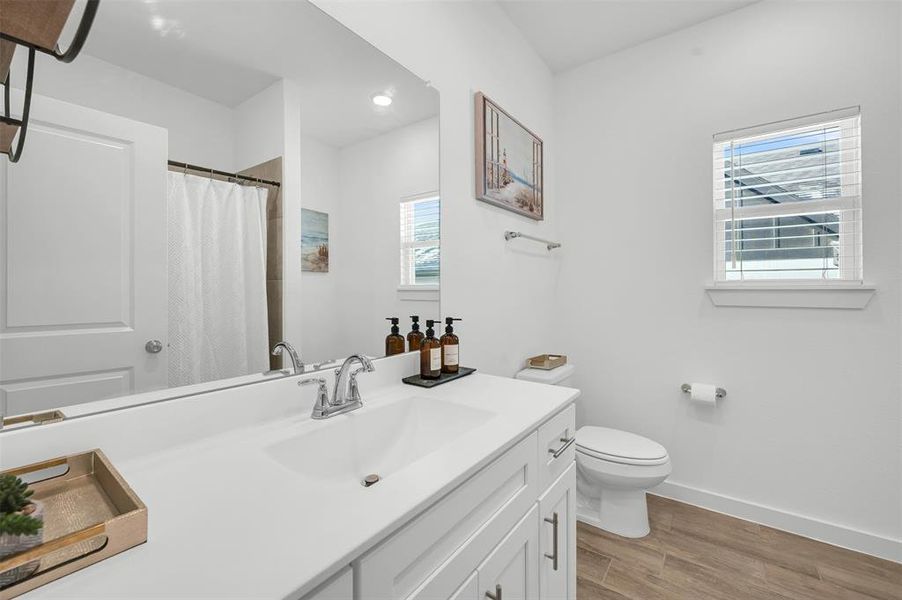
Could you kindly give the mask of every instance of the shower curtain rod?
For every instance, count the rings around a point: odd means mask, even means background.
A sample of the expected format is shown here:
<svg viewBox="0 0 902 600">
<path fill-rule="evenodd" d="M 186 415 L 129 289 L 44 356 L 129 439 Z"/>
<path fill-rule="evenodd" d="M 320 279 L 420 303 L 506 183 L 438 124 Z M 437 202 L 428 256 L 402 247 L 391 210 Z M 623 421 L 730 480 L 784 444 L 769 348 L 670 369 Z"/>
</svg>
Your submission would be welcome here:
<svg viewBox="0 0 902 600">
<path fill-rule="evenodd" d="M 276 181 L 268 180 L 250 176 L 227 172 L 210 168 L 203 167 L 187 163 L 169 160 L 167 165 L 174 167 L 195 171 L 212 175 L 218 175 L 236 179 L 241 179 L 259 183 L 281 188 L 281 183 Z"/>
</svg>

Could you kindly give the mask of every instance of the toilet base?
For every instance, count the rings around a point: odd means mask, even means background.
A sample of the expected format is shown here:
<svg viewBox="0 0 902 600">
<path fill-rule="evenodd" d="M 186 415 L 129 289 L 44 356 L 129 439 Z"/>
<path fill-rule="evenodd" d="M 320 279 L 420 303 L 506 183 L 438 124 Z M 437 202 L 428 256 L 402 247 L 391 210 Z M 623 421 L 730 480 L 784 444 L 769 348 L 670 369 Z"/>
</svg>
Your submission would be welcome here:
<svg viewBox="0 0 902 600">
<path fill-rule="evenodd" d="M 596 487 L 600 497 L 586 497 L 578 492 L 577 511 L 577 520 L 623 537 L 632 538 L 641 538 L 647 536 L 650 532 L 646 495 L 645 489 L 600 489 Z"/>
</svg>

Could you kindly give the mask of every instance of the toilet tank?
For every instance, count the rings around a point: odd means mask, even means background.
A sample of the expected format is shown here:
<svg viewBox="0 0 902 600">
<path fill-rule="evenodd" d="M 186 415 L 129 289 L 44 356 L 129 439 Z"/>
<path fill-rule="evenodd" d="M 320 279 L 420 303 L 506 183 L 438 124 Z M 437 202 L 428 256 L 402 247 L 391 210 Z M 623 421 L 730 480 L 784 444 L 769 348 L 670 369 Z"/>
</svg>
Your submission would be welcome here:
<svg viewBox="0 0 902 600">
<path fill-rule="evenodd" d="M 532 368 L 527 368 L 519 371 L 514 378 L 540 383 L 553 385 L 572 386 L 571 380 L 575 370 L 575 366 L 569 363 L 556 368 L 548 370 Z"/>
</svg>

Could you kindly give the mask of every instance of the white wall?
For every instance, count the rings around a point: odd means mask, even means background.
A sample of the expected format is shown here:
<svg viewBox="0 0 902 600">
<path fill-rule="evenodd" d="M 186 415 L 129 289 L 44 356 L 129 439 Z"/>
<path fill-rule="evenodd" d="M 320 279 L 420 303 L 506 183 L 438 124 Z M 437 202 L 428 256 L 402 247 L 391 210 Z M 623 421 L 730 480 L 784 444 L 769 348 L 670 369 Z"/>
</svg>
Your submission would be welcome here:
<svg viewBox="0 0 902 600">
<path fill-rule="evenodd" d="M 131 71 L 84 54 L 68 65 L 46 56 L 38 54 L 36 59 L 34 93 L 39 94 L 166 128 L 169 132 L 169 159 L 227 170 L 233 169 L 234 152 L 233 111 L 229 108 Z M 24 88 L 25 54 L 20 48 L 16 53 L 12 70 L 14 87 Z M 38 121 L 41 115 L 32 115 Z"/>
<path fill-rule="evenodd" d="M 362 2 L 333 2 L 321 0 L 315 3 L 400 63 L 436 87 L 441 95 L 442 282 L 441 306 L 443 313 L 465 319 L 455 329 L 461 338 L 461 363 L 493 374 L 510 375 L 523 366 L 524 357 L 556 350 L 549 346 L 558 259 L 539 245 L 522 241 L 506 244 L 502 235 L 507 228 L 553 238 L 557 236 L 554 158 L 557 147 L 552 138 L 552 78 L 549 70 L 495 3 L 428 2 L 412 3 Z M 544 139 L 546 146 L 546 219 L 542 224 L 474 200 L 474 92 L 483 91 Z"/>
<path fill-rule="evenodd" d="M 241 171 L 283 155 L 286 136 L 283 109 L 284 97 L 283 82 L 280 80 L 235 107 L 233 124 L 235 143 L 233 162 L 234 170 Z"/>
<path fill-rule="evenodd" d="M 303 272 L 301 299 L 296 305 L 302 306 L 302 355 L 307 362 L 343 357 L 355 352 L 378 356 L 384 355 L 384 339 L 390 328 L 385 316 L 400 316 L 403 335 L 410 330 L 408 314 L 421 314 L 425 317 L 439 317 L 438 303 L 403 300 L 399 298 L 399 202 L 402 197 L 439 190 L 439 161 L 438 118 L 433 118 L 396 129 L 388 133 L 339 149 L 308 136 L 301 138 L 301 198 L 303 207 L 328 213 L 330 233 L 330 268 L 328 273 Z"/>
<path fill-rule="evenodd" d="M 300 307 L 302 328 L 300 347 L 305 362 L 319 362 L 347 355 L 357 350 L 346 336 L 344 322 L 348 319 L 359 320 L 359 315 L 343 315 L 339 306 L 338 281 L 345 273 L 347 266 L 344 260 L 347 238 L 339 224 L 340 186 L 338 149 L 308 136 L 301 136 L 301 204 L 303 208 L 324 212 L 329 215 L 330 255 L 329 273 L 301 272 L 302 287 L 300 299 L 296 302 L 285 299 L 293 305 Z M 301 231 L 291 233 L 291 243 L 300 244 Z M 284 269 L 301 270 L 299 262 L 285 265 Z"/>
<path fill-rule="evenodd" d="M 631 430 L 661 441 L 671 453 L 674 469 L 668 493 L 727 507 L 756 504 L 828 523 L 824 526 L 790 519 L 783 525 L 883 554 L 902 549 L 885 538 L 902 539 L 902 489 L 900 457 L 900 69 L 898 4 L 808 3 L 760 3 L 569 71 L 556 78 L 556 128 L 561 226 L 565 242 L 558 302 L 559 346 L 579 367 L 580 421 Z M 865 310 L 720 308 L 712 306 L 702 287 L 712 279 L 711 135 L 716 132 L 861 104 L 863 140 L 865 278 L 879 290 Z M 678 389 L 682 381 L 710 381 L 728 389 L 728 397 L 713 411 L 692 407 Z"/>
<path fill-rule="evenodd" d="M 352 351 L 360 351 L 379 356 L 384 355 L 384 339 L 391 329 L 386 317 L 399 316 L 402 336 L 411 330 L 408 315 L 419 314 L 424 318 L 439 319 L 439 303 L 435 301 L 411 301 L 398 298 L 400 245 L 399 208 L 401 198 L 439 190 L 439 126 L 437 118 L 432 118 L 341 149 L 339 154 L 341 199 L 341 213 L 337 229 L 340 239 L 334 246 L 338 255 L 339 297 L 348 300 L 338 305 L 341 312 L 338 321 L 344 324 L 348 337 L 344 345 L 345 355 Z"/>
</svg>

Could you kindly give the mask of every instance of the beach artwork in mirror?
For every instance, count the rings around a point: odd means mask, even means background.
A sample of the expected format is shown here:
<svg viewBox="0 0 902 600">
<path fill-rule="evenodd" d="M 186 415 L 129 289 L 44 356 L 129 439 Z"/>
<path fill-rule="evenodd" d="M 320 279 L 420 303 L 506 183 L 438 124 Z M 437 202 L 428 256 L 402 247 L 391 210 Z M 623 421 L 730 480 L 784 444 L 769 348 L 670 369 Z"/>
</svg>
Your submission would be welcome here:
<svg viewBox="0 0 902 600">
<path fill-rule="evenodd" d="M 302 208 L 301 235 L 301 263 L 303 271 L 325 273 L 329 271 L 329 219 L 327 213 Z"/>
<path fill-rule="evenodd" d="M 38 55 L 27 142 L 18 163 L 0 155 L 0 244 L 0 396 L 2 431 L 183 396 L 332 366 L 352 353 L 383 357 L 387 316 L 398 317 L 409 331 L 409 314 L 439 319 L 440 274 L 438 94 L 432 87 L 308 2 L 267 2 L 267 11 L 251 0 L 211 0 L 204 2 L 102 2 L 82 53 L 69 65 Z M 17 50 L 11 61 L 11 107 L 22 107 L 27 55 Z M 406 222 L 404 210 L 412 198 L 431 198 Z M 238 31 L 248 40 L 234 43 Z"/>
</svg>

